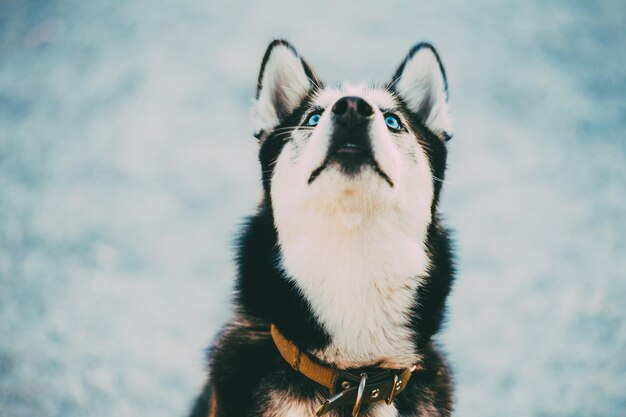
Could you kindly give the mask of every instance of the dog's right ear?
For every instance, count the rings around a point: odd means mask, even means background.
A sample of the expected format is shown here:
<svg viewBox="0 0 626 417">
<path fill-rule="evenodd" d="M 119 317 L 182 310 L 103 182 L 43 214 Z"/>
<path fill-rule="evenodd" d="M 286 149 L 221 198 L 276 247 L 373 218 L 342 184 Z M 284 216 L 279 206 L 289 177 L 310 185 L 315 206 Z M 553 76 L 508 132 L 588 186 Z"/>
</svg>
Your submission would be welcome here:
<svg viewBox="0 0 626 417">
<path fill-rule="evenodd" d="M 268 47 L 263 59 L 259 75 L 257 88 L 255 108 L 255 136 L 259 138 L 276 126 L 295 110 L 309 93 L 311 89 L 321 87 L 321 82 L 313 70 L 298 54 L 294 47 L 285 40 L 274 40 Z"/>
</svg>

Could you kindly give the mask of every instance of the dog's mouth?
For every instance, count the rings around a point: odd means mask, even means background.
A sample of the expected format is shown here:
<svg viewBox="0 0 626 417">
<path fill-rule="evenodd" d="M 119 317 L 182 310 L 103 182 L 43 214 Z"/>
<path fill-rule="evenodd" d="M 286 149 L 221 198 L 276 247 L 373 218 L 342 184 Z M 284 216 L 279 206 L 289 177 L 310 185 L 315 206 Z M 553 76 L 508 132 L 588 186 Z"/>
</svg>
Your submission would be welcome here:
<svg viewBox="0 0 626 417">
<path fill-rule="evenodd" d="M 337 164 L 342 172 L 349 176 L 355 176 L 364 168 L 369 166 L 383 179 L 388 183 L 390 187 L 394 187 L 394 183 L 386 173 L 381 168 L 372 154 L 371 150 L 357 144 L 348 142 L 330 148 L 326 158 L 321 165 L 312 172 L 308 180 L 308 184 L 313 183 L 318 176 L 328 167 Z"/>
</svg>

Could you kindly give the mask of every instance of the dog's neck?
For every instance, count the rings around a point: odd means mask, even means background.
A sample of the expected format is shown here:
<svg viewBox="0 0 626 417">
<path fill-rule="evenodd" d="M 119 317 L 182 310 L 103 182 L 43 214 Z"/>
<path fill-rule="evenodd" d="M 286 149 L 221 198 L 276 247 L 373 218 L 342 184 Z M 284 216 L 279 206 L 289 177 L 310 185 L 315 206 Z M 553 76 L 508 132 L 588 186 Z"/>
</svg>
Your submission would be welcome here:
<svg viewBox="0 0 626 417">
<path fill-rule="evenodd" d="M 316 318 L 330 337 L 330 344 L 325 348 L 310 352 L 321 360 L 342 368 L 351 368 L 372 365 L 394 368 L 408 367 L 416 362 L 415 336 L 409 325 L 420 280 L 426 273 L 429 263 L 424 243 L 426 232 L 425 227 L 409 223 L 397 213 L 391 211 L 382 215 L 371 216 L 354 213 L 347 213 L 327 218 L 318 218 L 314 221 L 299 221 L 279 229 L 282 268 L 295 283 L 310 304 Z"/>
</svg>

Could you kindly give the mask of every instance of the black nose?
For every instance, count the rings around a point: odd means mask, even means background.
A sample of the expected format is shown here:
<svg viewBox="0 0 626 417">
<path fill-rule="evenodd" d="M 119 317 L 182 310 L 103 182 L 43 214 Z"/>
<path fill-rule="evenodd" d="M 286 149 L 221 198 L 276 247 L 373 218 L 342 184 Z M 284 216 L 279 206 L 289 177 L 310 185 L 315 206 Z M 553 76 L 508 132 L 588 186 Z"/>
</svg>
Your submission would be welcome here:
<svg viewBox="0 0 626 417">
<path fill-rule="evenodd" d="M 374 112 L 372 107 L 363 99 L 359 97 L 348 96 L 340 99 L 336 102 L 332 109 L 332 111 L 339 123 L 344 124 L 358 124 L 365 121 L 373 116 Z"/>
</svg>

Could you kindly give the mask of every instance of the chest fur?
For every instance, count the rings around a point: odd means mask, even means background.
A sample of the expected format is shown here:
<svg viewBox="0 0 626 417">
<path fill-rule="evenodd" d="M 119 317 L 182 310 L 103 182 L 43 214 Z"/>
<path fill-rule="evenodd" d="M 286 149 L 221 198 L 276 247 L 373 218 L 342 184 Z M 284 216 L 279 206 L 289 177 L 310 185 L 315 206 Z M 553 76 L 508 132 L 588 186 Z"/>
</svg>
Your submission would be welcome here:
<svg viewBox="0 0 626 417">
<path fill-rule="evenodd" d="M 286 393 L 280 392 L 276 392 L 270 395 L 269 401 L 263 414 L 264 417 L 305 417 L 314 416 L 320 404 L 320 401 L 304 400 L 298 399 Z M 367 413 L 367 417 L 398 417 L 398 412 L 394 405 L 388 405 L 384 403 L 378 403 L 371 406 Z M 339 415 L 334 411 L 330 411 L 325 417 L 336 417 Z"/>
<path fill-rule="evenodd" d="M 373 222 L 370 226 L 346 230 L 337 225 L 317 223 L 309 226 L 307 230 L 292 236 L 281 236 L 282 266 L 295 282 L 309 302 L 315 315 L 330 336 L 332 342 L 324 349 L 312 353 L 322 360 L 346 368 L 381 363 L 385 366 L 397 368 L 412 366 L 416 360 L 414 337 L 408 323 L 413 308 L 416 302 L 415 294 L 428 265 L 427 255 L 421 239 L 401 228 L 385 222 Z"/>
</svg>

